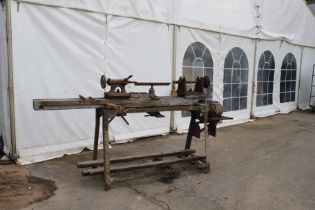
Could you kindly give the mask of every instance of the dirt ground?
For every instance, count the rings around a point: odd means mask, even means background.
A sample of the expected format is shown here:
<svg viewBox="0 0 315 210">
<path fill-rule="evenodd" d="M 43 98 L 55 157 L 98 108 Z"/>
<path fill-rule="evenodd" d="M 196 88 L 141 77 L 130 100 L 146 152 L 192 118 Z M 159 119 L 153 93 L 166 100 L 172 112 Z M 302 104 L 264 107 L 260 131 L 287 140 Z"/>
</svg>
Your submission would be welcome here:
<svg viewBox="0 0 315 210">
<path fill-rule="evenodd" d="M 57 189 L 54 181 L 40 178 L 31 175 L 30 171 L 22 167 L 10 166 L 0 166 L 0 209 L 7 210 L 19 209 L 35 202 L 39 202 L 48 198 L 54 195 L 54 191 Z"/>
<path fill-rule="evenodd" d="M 181 172 L 180 176 L 171 183 L 167 184 L 161 181 L 159 177 L 138 178 L 119 182 L 113 182 L 111 191 L 105 192 L 103 188 L 103 183 L 100 176 L 81 176 L 81 170 L 76 167 L 77 162 L 90 159 L 92 154 L 89 150 L 81 153 L 22 167 L 23 169 L 28 170 L 35 176 L 50 180 L 56 183 L 57 189 L 51 197 L 34 202 L 39 199 L 32 199 L 31 204 L 24 203 L 25 209 L 53 210 L 58 209 L 121 209 L 129 210 L 138 209 L 142 210 L 155 209 L 188 210 L 229 209 L 293 209 L 315 209 L 315 114 L 308 112 L 294 112 L 290 114 L 281 114 L 256 120 L 256 121 L 235 126 L 219 128 L 217 138 L 210 140 L 210 146 L 211 174 L 204 174 L 197 170 L 190 170 Z M 139 140 L 132 143 L 114 145 L 110 151 L 112 157 L 180 150 L 185 146 L 185 135 L 167 135 Z M 204 141 L 195 139 L 192 146 L 199 153 L 204 153 Z M 10 209 L 18 209 L 22 207 L 19 197 L 13 196 Z M 6 188 L 8 198 L 17 192 Z M 52 191 L 47 185 L 42 185 L 48 193 Z M 25 191 L 18 193 L 24 195 Z M 24 174 L 29 177 L 29 172 Z M 0 199 L 4 195 L 0 193 Z"/>
</svg>

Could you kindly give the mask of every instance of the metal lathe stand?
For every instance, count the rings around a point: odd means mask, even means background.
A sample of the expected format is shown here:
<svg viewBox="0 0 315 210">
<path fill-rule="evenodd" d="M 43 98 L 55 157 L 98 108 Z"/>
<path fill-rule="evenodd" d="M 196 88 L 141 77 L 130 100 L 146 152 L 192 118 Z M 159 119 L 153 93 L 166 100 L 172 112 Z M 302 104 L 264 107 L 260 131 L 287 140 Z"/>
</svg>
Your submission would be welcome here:
<svg viewBox="0 0 315 210">
<path fill-rule="evenodd" d="M 110 91 L 106 92 L 104 98 L 83 97 L 68 99 L 33 99 L 33 106 L 34 110 L 54 110 L 77 109 L 95 109 L 95 130 L 93 160 L 76 163 L 79 168 L 88 168 L 82 171 L 82 175 L 103 175 L 105 191 L 111 189 L 111 174 L 115 173 L 140 170 L 141 169 L 158 169 L 158 173 L 170 173 L 188 168 L 193 166 L 210 173 L 210 168 L 208 152 L 209 135 L 215 136 L 216 130 L 216 125 L 219 121 L 230 118 L 222 117 L 223 109 L 219 102 L 207 101 L 203 92 L 203 88 L 209 86 L 209 78 L 205 77 L 196 79 L 196 82 L 186 81 L 184 77 L 173 83 L 178 84 L 177 96 L 165 96 L 159 97 L 155 95 L 155 91 L 152 85 L 168 85 L 171 83 L 143 83 L 128 81 L 132 76 L 119 80 L 108 79 L 102 75 L 101 84 L 105 90 L 106 84 L 111 86 Z M 164 117 L 160 112 L 165 111 L 191 111 L 191 120 L 185 146 L 186 147 L 179 151 L 117 158 L 110 158 L 109 145 L 109 123 L 116 117 L 122 117 L 128 125 L 129 124 L 124 117 L 129 113 L 146 113 L 150 116 L 159 118 Z M 204 132 L 205 152 L 205 156 L 196 155 L 194 150 L 190 149 L 193 136 L 199 138 L 202 131 Z M 151 86 L 149 93 L 127 93 L 125 89 L 125 85 L 130 83 L 143 86 Z M 100 121 L 102 117 L 103 151 L 103 159 L 97 160 L 97 155 Z M 195 90 L 186 92 L 186 83 L 196 83 Z M 135 161 L 143 160 L 154 159 L 155 161 L 140 163 L 129 163 Z M 184 163 L 190 163 L 183 167 L 172 167 Z M 203 124 L 204 128 L 201 130 L 199 124 Z M 122 165 L 119 163 L 127 163 L 130 165 Z"/>
</svg>

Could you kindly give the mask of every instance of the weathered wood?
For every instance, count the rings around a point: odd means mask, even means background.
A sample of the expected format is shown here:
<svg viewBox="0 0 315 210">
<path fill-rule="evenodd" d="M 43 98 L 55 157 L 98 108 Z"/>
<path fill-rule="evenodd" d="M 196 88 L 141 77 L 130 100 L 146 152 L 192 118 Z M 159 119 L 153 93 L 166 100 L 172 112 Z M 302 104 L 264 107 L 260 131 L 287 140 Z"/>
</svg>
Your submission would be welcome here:
<svg viewBox="0 0 315 210">
<path fill-rule="evenodd" d="M 79 98 L 65 99 L 33 99 L 33 106 L 34 110 L 53 110 L 76 109 L 82 109 L 103 108 L 115 110 L 114 106 L 108 106 L 108 104 L 114 104 L 118 106 L 122 106 L 124 109 L 133 108 L 151 108 L 164 107 L 169 107 L 180 106 L 185 108 L 185 106 L 191 106 L 198 103 L 202 103 L 205 99 L 203 96 L 181 97 L 162 96 L 164 97 L 158 97 L 157 101 L 149 98 L 144 98 L 138 97 L 140 98 L 120 99 L 106 99 L 102 98 L 88 99 L 83 100 Z"/>
<path fill-rule="evenodd" d="M 182 166 L 175 166 L 171 168 L 161 168 L 157 170 L 142 172 L 141 170 L 141 173 L 135 173 L 131 175 L 129 173 L 128 176 L 122 176 L 110 178 L 112 182 L 117 182 L 129 180 L 131 179 L 142 178 L 150 176 L 156 176 L 169 173 L 176 173 L 186 170 L 194 168 L 201 170 L 208 170 L 209 165 L 206 163 L 198 163 L 194 164 L 190 164 Z"/>
<path fill-rule="evenodd" d="M 192 117 L 191 117 L 189 126 L 188 133 L 186 139 L 185 149 L 190 149 L 193 135 L 192 134 L 192 125 L 194 122 L 192 121 L 196 120 Z"/>
<path fill-rule="evenodd" d="M 98 109 L 96 109 L 95 112 L 95 128 L 94 141 L 93 156 L 93 160 L 97 160 L 98 146 L 99 133 L 100 121 L 100 113 Z"/>
<path fill-rule="evenodd" d="M 125 166 L 118 166 L 114 167 L 114 166 L 110 169 L 110 173 L 117 173 L 121 172 L 137 170 L 151 168 L 168 165 L 183 163 L 187 163 L 196 161 L 200 161 L 206 159 L 206 156 L 190 156 L 192 157 L 177 158 L 179 159 L 172 160 L 168 160 L 153 162 L 137 164 Z M 104 173 L 104 169 L 103 167 L 99 167 L 101 168 L 87 169 L 82 171 L 82 175 L 99 175 Z"/>
<path fill-rule="evenodd" d="M 108 119 L 109 121 L 109 116 L 107 112 L 103 112 L 103 131 L 102 129 L 103 135 L 103 155 L 104 167 L 103 171 L 104 177 L 104 185 L 105 191 L 106 191 L 110 190 L 111 186 L 110 179 L 110 165 L 109 146 L 109 135 L 108 130 L 109 132 L 108 126 L 109 124 Z"/>
<path fill-rule="evenodd" d="M 141 107 L 135 108 L 127 108 L 129 109 L 125 112 L 128 113 L 133 113 L 150 112 L 155 112 L 172 111 L 182 111 L 186 110 L 187 111 L 198 111 L 202 110 L 202 107 L 198 105 L 189 105 L 181 106 L 177 105 L 179 106 L 168 106 L 162 107 L 164 106 L 154 107 L 147 107 L 139 108 Z"/>
<path fill-rule="evenodd" d="M 209 151 L 209 142 L 208 127 L 208 106 L 204 112 L 204 131 L 205 145 L 206 161 L 209 165 L 210 163 L 210 157 L 208 153 Z M 210 166 L 208 169 L 208 173 L 210 173 Z"/>
<path fill-rule="evenodd" d="M 164 157 L 175 156 L 179 156 L 183 155 L 185 156 L 190 155 L 196 152 L 195 150 L 183 150 L 179 151 L 165 153 L 153 154 L 144 155 L 130 156 L 129 156 L 117 158 L 113 158 L 110 160 L 110 164 L 120 163 L 124 162 L 128 162 L 145 159 Z M 78 168 L 85 168 L 90 167 L 103 166 L 103 160 L 92 160 L 88 161 L 78 162 L 77 165 Z"/>
</svg>

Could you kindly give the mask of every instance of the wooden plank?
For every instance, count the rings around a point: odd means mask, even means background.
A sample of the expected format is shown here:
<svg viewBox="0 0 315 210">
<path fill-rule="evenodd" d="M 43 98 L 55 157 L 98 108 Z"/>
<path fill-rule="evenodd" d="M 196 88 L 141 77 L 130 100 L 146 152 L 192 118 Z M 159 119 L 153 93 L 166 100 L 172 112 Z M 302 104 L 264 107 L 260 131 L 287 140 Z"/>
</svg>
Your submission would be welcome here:
<svg viewBox="0 0 315 210">
<path fill-rule="evenodd" d="M 34 110 L 52 110 L 75 109 L 84 109 L 99 108 L 114 109 L 113 107 L 108 105 L 114 104 L 120 106 L 121 106 L 125 109 L 132 108 L 145 108 L 166 107 L 185 106 L 189 106 L 204 102 L 205 98 L 201 96 L 185 97 L 187 98 L 181 97 L 176 97 L 165 96 L 157 98 L 159 100 L 155 100 L 148 98 L 144 98 L 138 97 L 140 98 L 120 99 L 108 99 L 100 98 L 90 99 L 88 98 L 84 100 L 79 98 L 61 99 L 33 99 L 33 106 Z"/>
<path fill-rule="evenodd" d="M 192 117 L 191 117 L 189 126 L 188 133 L 186 139 L 185 149 L 190 149 L 193 135 L 192 134 L 192 125 L 194 122 L 192 121 L 196 120 Z"/>
<path fill-rule="evenodd" d="M 110 164 L 114 164 L 117 163 L 134 161 L 144 159 L 148 159 L 153 158 L 175 156 L 185 155 L 189 155 L 194 153 L 197 151 L 193 150 L 189 149 L 190 150 L 184 150 L 172 152 L 163 153 L 155 154 L 141 155 L 133 156 L 129 156 L 117 158 L 114 158 L 110 160 Z M 78 162 L 77 165 L 78 168 L 85 168 L 90 167 L 103 166 L 103 160 L 92 160 L 88 161 Z"/>
<path fill-rule="evenodd" d="M 103 112 L 103 117 L 102 115 L 103 121 L 103 151 L 104 167 L 103 171 L 104 177 L 104 185 L 105 191 L 106 191 L 110 190 L 111 186 L 110 179 L 110 165 L 109 146 L 109 116 L 107 112 Z"/>
<path fill-rule="evenodd" d="M 95 111 L 95 126 L 94 141 L 93 156 L 93 160 L 97 160 L 98 144 L 99 135 L 100 119 L 100 112 L 97 108 Z"/>
<path fill-rule="evenodd" d="M 206 163 L 198 163 L 194 164 L 190 164 L 182 166 L 176 166 L 172 168 L 168 168 L 151 171 L 142 172 L 140 173 L 135 173 L 131 175 L 129 173 L 128 176 L 115 177 L 111 178 L 111 181 L 114 182 L 124 181 L 137 178 L 142 178 L 150 176 L 155 176 L 168 173 L 174 173 L 179 172 L 190 169 L 195 168 L 199 169 L 200 170 L 208 170 L 209 165 Z"/>
<path fill-rule="evenodd" d="M 204 133 L 205 145 L 206 161 L 209 165 L 210 164 L 209 147 L 209 143 L 208 126 L 208 107 L 207 107 L 204 113 Z M 210 173 L 210 166 L 208 169 L 208 173 Z"/>
<path fill-rule="evenodd" d="M 168 160 L 153 162 L 137 164 L 125 166 L 121 166 L 111 167 L 110 172 L 111 173 L 117 173 L 121 172 L 137 170 L 142 169 L 152 168 L 160 166 L 170 165 L 172 164 L 187 163 L 196 161 L 200 161 L 206 159 L 206 156 L 190 156 L 192 157 L 179 158 L 175 160 Z M 104 173 L 104 168 L 102 167 L 98 168 L 92 169 L 87 169 L 82 171 L 82 175 L 99 175 Z"/>
</svg>

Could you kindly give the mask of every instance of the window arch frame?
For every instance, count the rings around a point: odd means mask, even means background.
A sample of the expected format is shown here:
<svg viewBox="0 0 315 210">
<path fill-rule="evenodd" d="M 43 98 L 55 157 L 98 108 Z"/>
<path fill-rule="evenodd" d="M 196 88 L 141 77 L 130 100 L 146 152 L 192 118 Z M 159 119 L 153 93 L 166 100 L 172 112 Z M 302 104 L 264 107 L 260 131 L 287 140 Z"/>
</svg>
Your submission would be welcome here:
<svg viewBox="0 0 315 210">
<path fill-rule="evenodd" d="M 280 74 L 280 87 L 279 96 L 280 104 L 296 102 L 296 94 L 297 74 L 297 62 L 296 58 L 293 53 L 289 52 L 285 56 L 282 61 L 281 69 Z"/>
<path fill-rule="evenodd" d="M 189 44 L 185 51 L 182 64 L 182 74 L 186 79 L 187 80 L 194 80 L 198 77 L 196 76 L 202 77 L 206 75 L 209 77 L 210 83 L 209 88 L 204 88 L 204 90 L 207 100 L 212 100 L 213 98 L 213 81 L 214 69 L 213 60 L 211 52 L 207 46 L 207 45 L 199 41 L 196 41 Z M 186 117 L 191 116 L 189 112 L 182 111 L 182 117 Z M 193 90 L 193 84 L 187 84 L 187 88 Z"/>
<path fill-rule="evenodd" d="M 186 80 L 195 80 L 197 76 L 203 76 L 207 75 L 208 76 L 210 80 L 210 84 L 209 88 L 206 89 L 206 95 L 208 100 L 212 100 L 213 98 L 213 61 L 211 53 L 208 47 L 204 44 L 202 42 L 196 41 L 197 42 L 192 42 L 186 49 L 183 60 L 182 67 L 182 75 L 186 77 Z M 193 52 L 194 60 L 191 60 L 192 64 L 193 65 L 185 65 L 185 58 L 189 59 L 189 52 L 190 48 L 191 48 Z M 196 53 L 196 52 L 196 47 L 201 47 L 203 48 L 202 53 L 203 54 L 199 55 L 200 52 Z M 185 75 L 185 69 L 189 71 L 190 70 L 192 74 L 190 78 L 186 76 Z M 198 74 L 194 74 L 198 71 L 200 71 L 201 68 L 202 72 L 202 75 Z M 194 85 L 186 85 L 190 88 L 194 87 L 192 86 Z M 209 58 L 204 58 L 208 53 Z M 196 63 L 202 65 L 195 65 Z M 198 61 L 199 63 L 196 62 Z"/>
<path fill-rule="evenodd" d="M 272 105 L 274 104 L 273 97 L 275 74 L 275 60 L 273 54 L 270 50 L 265 50 L 261 55 L 258 64 L 257 80 L 256 91 L 256 107 L 261 107 L 265 106 Z M 270 58 L 266 58 L 267 55 Z M 267 64 L 268 68 L 265 68 Z"/>
<path fill-rule="evenodd" d="M 238 47 L 232 47 L 228 52 L 225 58 L 224 66 L 223 79 L 223 106 L 225 112 L 232 111 L 238 111 L 247 109 L 248 99 L 248 86 L 249 64 L 247 56 L 245 52 L 242 48 Z"/>
</svg>

